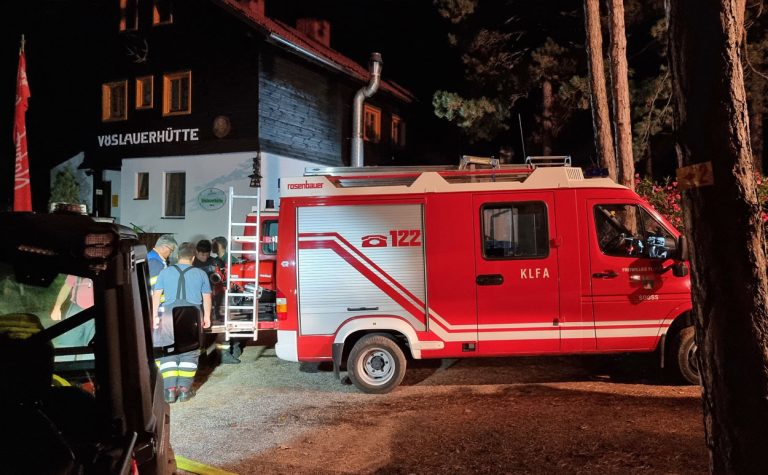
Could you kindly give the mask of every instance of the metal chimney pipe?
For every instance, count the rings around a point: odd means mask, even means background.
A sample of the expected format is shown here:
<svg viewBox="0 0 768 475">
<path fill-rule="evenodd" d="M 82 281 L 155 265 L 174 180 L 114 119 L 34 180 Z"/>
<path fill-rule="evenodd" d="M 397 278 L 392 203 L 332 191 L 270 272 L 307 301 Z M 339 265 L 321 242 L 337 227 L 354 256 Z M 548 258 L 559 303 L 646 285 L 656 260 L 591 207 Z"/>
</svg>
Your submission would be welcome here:
<svg viewBox="0 0 768 475">
<path fill-rule="evenodd" d="M 369 84 L 357 91 L 354 98 L 353 111 L 353 130 L 351 154 L 351 166 L 356 167 L 360 167 L 364 166 L 363 134 L 363 106 L 365 98 L 371 97 L 378 89 L 380 82 L 381 71 L 383 63 L 381 55 L 377 52 L 372 53 L 369 65 L 369 69 L 371 76 Z"/>
</svg>

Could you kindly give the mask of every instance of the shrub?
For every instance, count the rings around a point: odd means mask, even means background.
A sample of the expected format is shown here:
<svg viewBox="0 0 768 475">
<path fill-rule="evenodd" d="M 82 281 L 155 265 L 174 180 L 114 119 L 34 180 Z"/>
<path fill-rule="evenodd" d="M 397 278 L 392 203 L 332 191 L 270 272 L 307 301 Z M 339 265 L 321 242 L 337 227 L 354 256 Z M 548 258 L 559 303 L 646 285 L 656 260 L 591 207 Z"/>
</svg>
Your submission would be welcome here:
<svg viewBox="0 0 768 475">
<path fill-rule="evenodd" d="M 683 230 L 683 219 L 681 201 L 681 194 L 678 188 L 678 182 L 668 177 L 662 183 L 657 183 L 648 177 L 640 178 L 639 174 L 635 174 L 635 188 L 637 193 L 647 201 L 676 228 L 682 232 Z"/>
<path fill-rule="evenodd" d="M 681 232 L 684 232 L 683 223 L 681 196 L 677 181 L 667 178 L 662 183 L 657 183 L 648 177 L 641 178 L 639 174 L 635 174 L 635 187 L 638 194 L 647 201 L 674 226 Z M 761 217 L 764 224 L 768 225 L 768 178 L 758 174 L 756 180 L 758 198 L 761 205 Z"/>
</svg>

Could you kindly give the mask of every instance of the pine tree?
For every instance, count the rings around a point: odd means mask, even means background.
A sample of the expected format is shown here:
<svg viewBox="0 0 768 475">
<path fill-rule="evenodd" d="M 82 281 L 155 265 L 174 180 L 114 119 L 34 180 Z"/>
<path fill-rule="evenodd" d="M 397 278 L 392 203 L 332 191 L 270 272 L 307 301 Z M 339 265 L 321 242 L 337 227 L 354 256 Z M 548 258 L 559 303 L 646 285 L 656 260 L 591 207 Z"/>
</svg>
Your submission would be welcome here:
<svg viewBox="0 0 768 475">
<path fill-rule="evenodd" d="M 587 51 L 589 62 L 590 97 L 596 150 L 600 166 L 606 169 L 610 178 L 617 180 L 617 167 L 611 130 L 611 122 L 607 96 L 605 72 L 603 58 L 602 33 L 599 0 L 584 0 L 585 24 Z"/>
<path fill-rule="evenodd" d="M 563 11 L 562 6 L 546 4 L 532 0 L 499 3 L 474 0 L 435 0 L 438 11 L 456 25 L 456 32 L 448 39 L 461 53 L 466 72 L 466 89 L 462 91 L 437 91 L 432 98 L 436 115 L 456 123 L 472 141 L 493 140 L 510 128 L 513 110 L 520 99 L 535 100 L 538 104 L 535 115 L 536 127 L 532 132 L 533 140 L 540 144 L 543 153 L 548 154 L 554 151 L 553 140 L 566 125 L 574 110 L 589 108 L 589 89 L 586 80 L 586 59 L 580 51 L 583 35 L 575 35 L 581 32 L 581 18 L 577 9 Z"/>
<path fill-rule="evenodd" d="M 685 228 L 692 247 L 692 273 L 693 311 L 703 389 L 702 394 L 706 440 L 710 453 L 710 472 L 717 474 L 749 474 L 768 473 L 768 458 L 763 454 L 768 442 L 768 283 L 764 232 L 749 140 L 748 115 L 743 73 L 745 1 L 741 0 L 724 0 L 705 2 L 697 0 L 668 0 L 670 63 L 675 106 L 675 129 L 681 162 L 686 166 L 711 167 L 709 185 L 689 188 L 684 194 Z"/>
</svg>

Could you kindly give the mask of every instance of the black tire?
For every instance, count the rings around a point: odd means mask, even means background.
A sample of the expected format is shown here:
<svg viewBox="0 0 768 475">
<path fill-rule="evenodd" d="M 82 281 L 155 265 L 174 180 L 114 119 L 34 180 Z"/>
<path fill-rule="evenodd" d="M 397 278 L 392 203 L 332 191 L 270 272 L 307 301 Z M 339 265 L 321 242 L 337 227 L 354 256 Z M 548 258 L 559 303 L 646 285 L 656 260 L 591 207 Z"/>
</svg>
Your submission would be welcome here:
<svg viewBox="0 0 768 475">
<path fill-rule="evenodd" d="M 699 370 L 697 350 L 698 350 L 694 335 L 694 326 L 689 326 L 683 328 L 674 336 L 670 354 L 669 355 L 677 377 L 688 384 L 699 385 L 701 380 Z"/>
<path fill-rule="evenodd" d="M 406 371 L 406 360 L 402 351 L 395 341 L 384 335 L 366 335 L 355 344 L 350 353 L 347 362 L 348 375 L 353 384 L 363 392 L 371 394 L 382 394 L 389 393 L 401 383 Z"/>
</svg>

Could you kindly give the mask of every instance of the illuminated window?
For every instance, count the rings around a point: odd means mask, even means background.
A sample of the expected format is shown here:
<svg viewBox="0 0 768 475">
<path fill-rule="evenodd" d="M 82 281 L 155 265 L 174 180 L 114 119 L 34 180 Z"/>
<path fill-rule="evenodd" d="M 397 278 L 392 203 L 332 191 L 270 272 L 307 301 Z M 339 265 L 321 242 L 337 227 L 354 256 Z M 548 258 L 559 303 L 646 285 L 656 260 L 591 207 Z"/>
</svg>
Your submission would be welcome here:
<svg viewBox="0 0 768 475">
<path fill-rule="evenodd" d="M 185 216 L 185 206 L 186 178 L 184 172 L 165 172 L 164 201 L 164 213 L 163 217 L 167 217 L 176 218 Z"/>
<path fill-rule="evenodd" d="M 140 172 L 136 174 L 136 187 L 134 199 L 139 200 L 149 200 L 149 172 Z"/>
<path fill-rule="evenodd" d="M 191 71 L 177 73 L 163 75 L 164 88 L 163 93 L 163 116 L 191 114 Z"/>
<path fill-rule="evenodd" d="M 127 119 L 127 81 L 120 81 L 116 82 L 108 83 L 102 85 L 102 121 L 118 121 Z"/>
<path fill-rule="evenodd" d="M 405 122 L 398 116 L 393 113 L 391 123 L 391 141 L 393 145 L 401 147 L 405 146 Z"/>
<path fill-rule="evenodd" d="M 136 79 L 136 109 L 148 109 L 153 107 L 153 76 L 147 76 Z"/>
<path fill-rule="evenodd" d="M 135 31 L 138 27 L 138 7 L 137 9 L 138 0 L 120 0 L 120 18 L 119 31 Z"/>
<path fill-rule="evenodd" d="M 153 25 L 169 24 L 173 22 L 172 5 L 172 0 L 154 0 L 153 5 Z"/>
<path fill-rule="evenodd" d="M 381 110 L 375 107 L 369 105 L 365 105 L 364 110 L 364 140 L 375 143 L 380 142 L 381 124 Z"/>
</svg>

